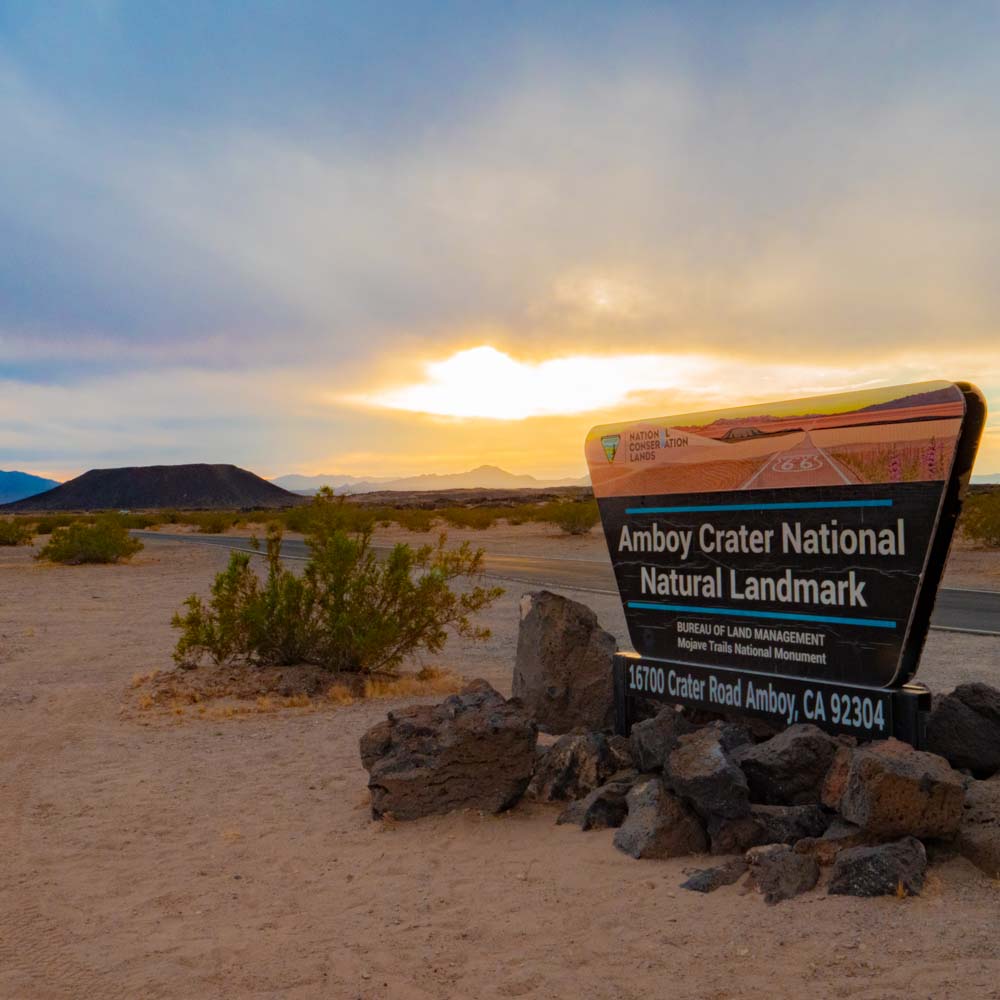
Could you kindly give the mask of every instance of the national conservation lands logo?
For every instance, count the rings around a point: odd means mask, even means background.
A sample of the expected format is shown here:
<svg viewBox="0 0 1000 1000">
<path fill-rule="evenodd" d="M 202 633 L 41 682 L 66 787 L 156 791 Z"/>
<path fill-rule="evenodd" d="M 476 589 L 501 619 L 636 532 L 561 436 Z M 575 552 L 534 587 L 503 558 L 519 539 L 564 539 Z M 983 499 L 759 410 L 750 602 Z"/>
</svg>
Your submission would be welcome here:
<svg viewBox="0 0 1000 1000">
<path fill-rule="evenodd" d="M 630 463 L 656 461 L 658 451 L 685 447 L 689 446 L 689 437 L 685 434 L 676 433 L 665 427 L 632 428 L 621 434 L 609 434 L 601 437 L 600 441 L 608 463 L 613 463 L 618 452 L 626 453 L 625 460 Z"/>
</svg>

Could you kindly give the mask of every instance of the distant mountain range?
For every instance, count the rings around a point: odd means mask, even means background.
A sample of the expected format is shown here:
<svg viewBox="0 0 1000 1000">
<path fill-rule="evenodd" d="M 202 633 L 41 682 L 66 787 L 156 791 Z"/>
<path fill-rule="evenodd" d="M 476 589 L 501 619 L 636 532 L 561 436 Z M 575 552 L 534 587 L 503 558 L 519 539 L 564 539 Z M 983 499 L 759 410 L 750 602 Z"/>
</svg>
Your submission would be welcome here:
<svg viewBox="0 0 1000 1000">
<path fill-rule="evenodd" d="M 194 464 L 92 470 L 63 484 L 53 480 L 17 471 L 0 471 L 0 505 L 9 505 L 8 510 L 77 510 L 178 508 L 185 509 L 284 507 L 304 502 L 301 497 L 314 495 L 321 486 L 328 485 L 338 494 L 488 489 L 493 490 L 548 489 L 590 486 L 588 477 L 541 480 L 529 475 L 516 475 L 487 464 L 460 474 L 431 474 L 408 477 L 359 477 L 341 474 L 311 476 L 287 475 L 268 481 L 233 465 Z M 981 485 L 1000 485 L 1000 473 L 972 475 L 971 483 Z"/>
<path fill-rule="evenodd" d="M 9 503 L 47 491 L 59 485 L 57 481 L 17 471 L 6 471 L 0 470 L 0 504 Z"/>
<path fill-rule="evenodd" d="M 187 464 L 183 465 L 133 467 L 91 470 L 50 490 L 21 499 L 7 506 L 5 511 L 77 511 L 117 509 L 144 510 L 162 508 L 193 509 L 222 509 L 285 508 L 307 503 L 302 496 L 284 489 L 244 469 L 228 464 Z"/>
<path fill-rule="evenodd" d="M 383 491 L 401 492 L 432 491 L 455 489 L 545 489 L 575 486 L 589 486 L 589 477 L 554 479 L 539 479 L 530 475 L 516 475 L 494 466 L 484 465 L 463 473 L 451 474 L 429 474 L 398 478 L 392 477 L 368 477 L 362 478 L 341 474 L 331 474 L 312 476 L 288 475 L 275 478 L 272 482 L 281 487 L 303 495 L 314 495 L 322 486 L 329 486 L 337 494 L 356 494 Z"/>
</svg>

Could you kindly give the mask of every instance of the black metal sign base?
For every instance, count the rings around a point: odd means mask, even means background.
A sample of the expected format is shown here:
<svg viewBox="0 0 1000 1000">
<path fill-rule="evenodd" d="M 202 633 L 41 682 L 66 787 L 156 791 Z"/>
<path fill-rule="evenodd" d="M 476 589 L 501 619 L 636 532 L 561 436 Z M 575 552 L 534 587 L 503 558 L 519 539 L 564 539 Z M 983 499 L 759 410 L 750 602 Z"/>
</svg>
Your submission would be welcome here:
<svg viewBox="0 0 1000 1000">
<path fill-rule="evenodd" d="M 626 736 L 637 719 L 638 701 L 648 699 L 691 706 L 714 712 L 761 717 L 784 727 L 810 721 L 829 731 L 846 733 L 864 741 L 895 737 L 920 749 L 925 741 L 926 719 L 931 707 L 931 692 L 920 684 L 909 684 L 899 688 L 873 688 L 660 660 L 631 653 L 617 653 L 614 659 L 613 674 L 617 731 Z"/>
</svg>

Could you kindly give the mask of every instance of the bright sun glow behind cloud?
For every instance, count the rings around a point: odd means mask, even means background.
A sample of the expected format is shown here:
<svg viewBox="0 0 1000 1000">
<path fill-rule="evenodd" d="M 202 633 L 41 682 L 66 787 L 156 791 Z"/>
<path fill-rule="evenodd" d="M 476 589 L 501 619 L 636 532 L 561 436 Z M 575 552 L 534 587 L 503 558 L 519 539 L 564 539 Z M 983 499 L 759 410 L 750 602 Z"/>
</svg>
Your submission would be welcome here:
<svg viewBox="0 0 1000 1000">
<path fill-rule="evenodd" d="M 341 400 L 370 406 L 446 417 L 514 421 L 534 417 L 562 417 L 617 409 L 635 403 L 677 411 L 843 391 L 890 383 L 888 378 L 871 379 L 871 371 L 809 364 L 734 361 L 707 354 L 672 355 L 668 354 L 573 355 L 538 361 L 521 361 L 489 345 L 459 351 L 444 359 L 424 362 L 424 378 L 417 382 L 377 389 Z M 919 363 L 898 368 L 898 383 L 938 376 L 934 367 Z"/>
<path fill-rule="evenodd" d="M 383 407 L 444 416 L 515 420 L 531 417 L 576 414 L 618 405 L 634 390 L 680 390 L 707 372 L 706 361 L 657 355 L 577 356 L 551 359 L 536 363 L 519 361 L 488 345 L 457 352 L 445 360 L 426 363 L 424 382 L 378 392 L 364 398 L 366 402 Z"/>
</svg>

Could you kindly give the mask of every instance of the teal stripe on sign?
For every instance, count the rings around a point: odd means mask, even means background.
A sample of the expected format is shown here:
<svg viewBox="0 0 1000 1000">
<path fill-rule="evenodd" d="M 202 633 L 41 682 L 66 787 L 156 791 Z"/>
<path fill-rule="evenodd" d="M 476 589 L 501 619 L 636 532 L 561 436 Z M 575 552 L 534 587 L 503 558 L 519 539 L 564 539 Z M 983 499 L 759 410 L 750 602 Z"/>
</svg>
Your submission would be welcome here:
<svg viewBox="0 0 1000 1000">
<path fill-rule="evenodd" d="M 693 512 L 758 511 L 773 510 L 839 509 L 850 508 L 862 508 L 893 507 L 893 499 L 872 499 L 870 500 L 852 500 L 805 502 L 744 503 L 740 504 L 715 504 L 699 505 L 626 508 L 626 515 L 647 514 L 659 514 Z"/>
<path fill-rule="evenodd" d="M 892 629 L 896 629 L 896 622 L 891 620 L 815 615 L 790 612 L 786 613 L 776 612 L 665 604 L 651 602 L 629 601 L 627 607 L 635 609 L 654 610 L 679 613 L 706 614 L 713 615 L 796 621 L 829 624 L 839 624 Z"/>
</svg>

